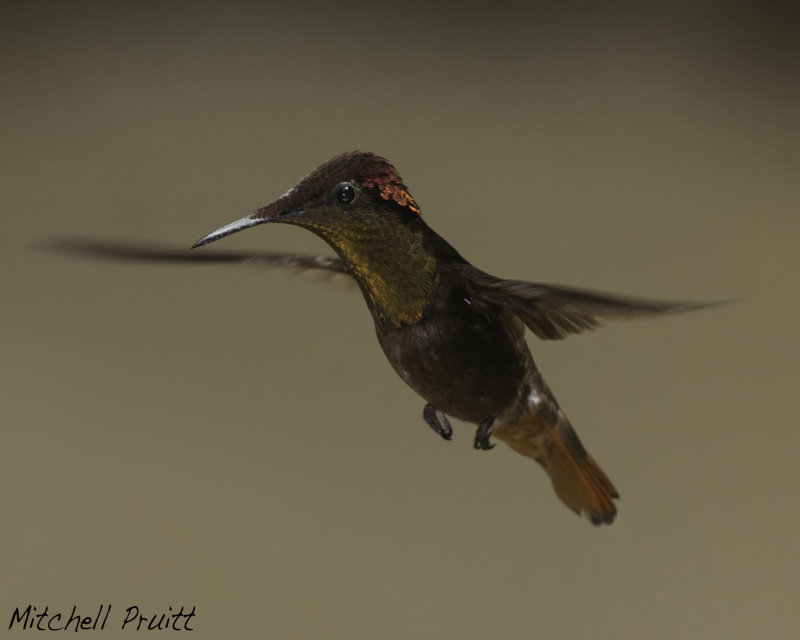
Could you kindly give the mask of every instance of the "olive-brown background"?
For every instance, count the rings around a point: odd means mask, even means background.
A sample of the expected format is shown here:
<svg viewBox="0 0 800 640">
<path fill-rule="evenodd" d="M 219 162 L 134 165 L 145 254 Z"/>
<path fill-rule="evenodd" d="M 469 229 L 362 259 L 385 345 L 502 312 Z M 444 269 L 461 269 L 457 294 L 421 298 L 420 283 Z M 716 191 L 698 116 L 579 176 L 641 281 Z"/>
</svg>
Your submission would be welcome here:
<svg viewBox="0 0 800 640">
<path fill-rule="evenodd" d="M 18 605 L 92 613 L 104 602 L 114 606 L 104 638 L 118 637 L 123 608 L 136 603 L 147 614 L 196 605 L 195 638 L 788 638 L 796 634 L 800 591 L 797 398 L 800 387 L 798 328 L 800 90 L 795 18 L 774 6 L 757 11 L 738 3 L 695 3 L 664 8 L 458 4 L 416 10 L 399 3 L 309 5 L 130 3 L 9 3 L 2 9 L 2 64 L 0 412 L 0 629 Z M 472 426 L 457 424 L 453 442 L 441 442 L 420 419 L 423 402 L 394 375 L 376 343 L 368 313 L 357 290 L 283 272 L 218 266 L 148 265 L 87 260 L 42 249 L 41 241 L 58 236 L 162 242 L 178 248 L 272 200 L 320 162 L 354 147 L 376 151 L 396 163 L 430 224 L 474 263 L 499 275 L 674 299 L 737 299 L 731 306 L 668 319 L 619 324 L 556 344 L 531 341 L 537 361 L 587 445 L 621 490 L 620 516 L 614 526 L 595 529 L 559 504 L 539 467 L 500 446 L 490 453 L 472 450 Z M 207 249 L 329 251 L 320 240 L 296 228 L 273 226 L 247 231 Z"/>
</svg>

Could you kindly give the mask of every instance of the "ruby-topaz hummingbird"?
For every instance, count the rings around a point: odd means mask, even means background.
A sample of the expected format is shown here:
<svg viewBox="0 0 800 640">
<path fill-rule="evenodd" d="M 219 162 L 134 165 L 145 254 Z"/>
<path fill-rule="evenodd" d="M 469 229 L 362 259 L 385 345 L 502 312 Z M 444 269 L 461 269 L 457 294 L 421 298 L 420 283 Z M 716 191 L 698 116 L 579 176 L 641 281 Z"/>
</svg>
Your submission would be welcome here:
<svg viewBox="0 0 800 640">
<path fill-rule="evenodd" d="M 537 461 L 549 475 L 557 495 L 569 507 L 597 524 L 613 522 L 617 489 L 586 450 L 535 365 L 524 336 L 525 326 L 541 339 L 558 339 L 598 327 L 605 320 L 651 315 L 684 310 L 702 305 L 641 301 L 604 294 L 494 277 L 470 264 L 422 220 L 419 207 L 392 164 L 373 153 L 347 152 L 321 165 L 274 202 L 203 237 L 192 246 L 199 247 L 233 233 L 263 223 L 282 222 L 306 228 L 325 240 L 338 255 L 338 260 L 297 258 L 296 265 L 345 272 L 356 281 L 372 314 L 379 343 L 398 375 L 427 402 L 422 417 L 446 441 L 453 435 L 448 416 L 476 424 L 475 449 L 493 449 L 492 438 L 500 439 L 518 452 Z"/>
</svg>

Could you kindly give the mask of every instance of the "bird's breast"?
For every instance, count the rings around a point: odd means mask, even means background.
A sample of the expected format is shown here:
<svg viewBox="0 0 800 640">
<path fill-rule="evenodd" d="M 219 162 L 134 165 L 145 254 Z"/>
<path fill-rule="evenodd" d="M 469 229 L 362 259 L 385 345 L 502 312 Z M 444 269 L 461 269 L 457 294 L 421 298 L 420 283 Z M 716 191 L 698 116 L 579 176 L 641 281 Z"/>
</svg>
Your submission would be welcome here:
<svg viewBox="0 0 800 640">
<path fill-rule="evenodd" d="M 396 327 L 377 327 L 378 338 L 389 361 L 403 380 L 426 400 L 449 415 L 475 423 L 507 413 L 517 402 L 532 361 L 523 338 L 499 311 L 478 306 L 465 295 L 444 305 L 436 304 L 418 323 Z"/>
</svg>

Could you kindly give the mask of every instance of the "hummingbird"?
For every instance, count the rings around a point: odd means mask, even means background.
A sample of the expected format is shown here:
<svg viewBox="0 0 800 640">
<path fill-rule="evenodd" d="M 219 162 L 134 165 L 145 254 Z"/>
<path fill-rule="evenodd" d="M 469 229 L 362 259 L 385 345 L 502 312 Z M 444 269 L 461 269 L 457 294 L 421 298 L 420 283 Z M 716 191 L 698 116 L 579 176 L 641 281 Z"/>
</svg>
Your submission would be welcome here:
<svg viewBox="0 0 800 640">
<path fill-rule="evenodd" d="M 340 154 L 309 173 L 277 200 L 200 238 L 191 248 L 200 247 L 247 228 L 266 223 L 292 224 L 309 230 L 329 244 L 338 258 L 267 254 L 264 264 L 326 270 L 348 274 L 358 284 L 373 319 L 378 341 L 395 372 L 424 400 L 423 419 L 445 441 L 454 435 L 449 417 L 475 424 L 474 449 L 491 450 L 496 439 L 537 462 L 549 476 L 556 494 L 568 507 L 597 525 L 615 520 L 618 490 L 586 449 L 537 368 L 525 338 L 526 328 L 542 340 L 555 340 L 597 328 L 607 320 L 651 316 L 697 308 L 706 305 L 642 300 L 584 290 L 496 277 L 474 266 L 423 221 L 420 208 L 391 162 L 370 152 L 356 151 Z"/>
</svg>

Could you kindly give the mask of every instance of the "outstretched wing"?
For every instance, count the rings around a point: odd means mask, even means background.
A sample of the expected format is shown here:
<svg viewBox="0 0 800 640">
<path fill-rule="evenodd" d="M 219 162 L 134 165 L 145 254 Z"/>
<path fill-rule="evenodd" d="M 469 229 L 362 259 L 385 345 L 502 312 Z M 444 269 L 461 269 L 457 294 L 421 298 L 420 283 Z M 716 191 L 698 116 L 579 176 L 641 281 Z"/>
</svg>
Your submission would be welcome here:
<svg viewBox="0 0 800 640">
<path fill-rule="evenodd" d="M 476 287 L 472 294 L 483 302 L 505 308 L 515 314 L 541 339 L 562 339 L 570 335 L 597 328 L 609 320 L 648 317 L 671 313 L 689 311 L 711 306 L 719 303 L 692 303 L 643 300 L 578 289 L 574 289 L 522 281 L 501 279 L 479 271 L 472 277 Z"/>
<path fill-rule="evenodd" d="M 218 264 L 223 263 L 256 266 L 276 267 L 299 270 L 317 270 L 351 275 L 340 259 L 332 257 L 282 253 L 271 253 L 255 254 L 236 252 L 194 252 L 150 244 L 78 239 L 62 239 L 42 243 L 45 248 L 94 258 L 146 262 L 207 263 Z"/>
</svg>

